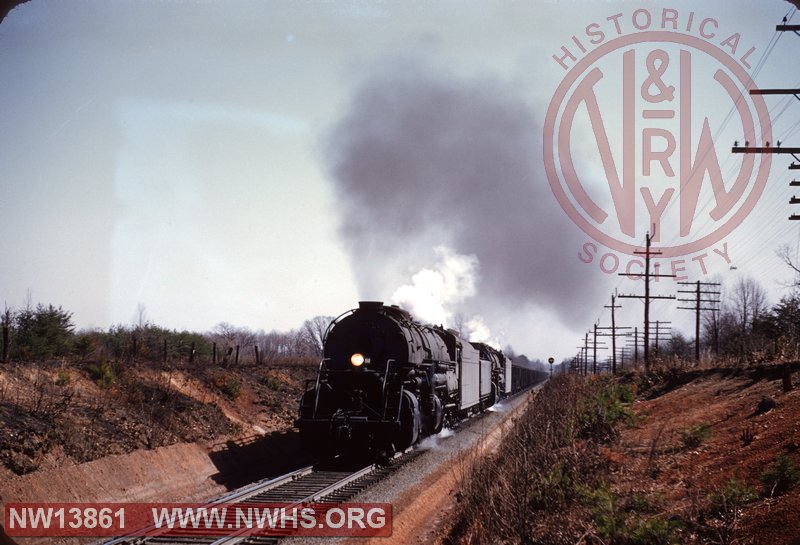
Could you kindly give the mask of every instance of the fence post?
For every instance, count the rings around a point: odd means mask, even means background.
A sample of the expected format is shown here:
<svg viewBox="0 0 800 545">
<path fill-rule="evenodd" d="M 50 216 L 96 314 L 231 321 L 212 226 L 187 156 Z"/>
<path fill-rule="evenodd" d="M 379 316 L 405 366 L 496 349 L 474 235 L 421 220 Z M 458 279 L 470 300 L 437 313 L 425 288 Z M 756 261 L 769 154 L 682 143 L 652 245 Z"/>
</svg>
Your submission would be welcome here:
<svg viewBox="0 0 800 545">
<path fill-rule="evenodd" d="M 167 361 L 167 351 L 168 349 L 167 340 L 168 339 L 164 338 L 163 343 L 163 362 L 166 363 Z"/>
<path fill-rule="evenodd" d="M 193 365 L 194 361 L 196 346 L 195 342 L 192 342 L 191 344 L 189 358 L 189 363 Z"/>
<path fill-rule="evenodd" d="M 258 345 L 256 345 L 254 346 L 256 365 L 259 366 L 260 366 L 260 360 L 259 349 Z"/>
<path fill-rule="evenodd" d="M 235 351 L 235 357 L 234 364 L 238 366 L 239 361 L 239 357 L 240 347 L 237 343 Z"/>
<path fill-rule="evenodd" d="M 4 323 L 2 329 L 3 346 L 2 351 L 2 363 L 8 363 L 9 343 L 9 326 Z"/>
</svg>

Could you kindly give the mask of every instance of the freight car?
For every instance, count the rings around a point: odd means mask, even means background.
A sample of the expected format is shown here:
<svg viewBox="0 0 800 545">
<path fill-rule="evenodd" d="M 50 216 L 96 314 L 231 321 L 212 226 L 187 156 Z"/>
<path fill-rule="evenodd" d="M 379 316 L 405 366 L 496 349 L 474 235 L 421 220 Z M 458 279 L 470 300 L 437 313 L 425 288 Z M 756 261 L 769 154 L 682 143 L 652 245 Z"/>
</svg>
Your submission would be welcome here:
<svg viewBox="0 0 800 545">
<path fill-rule="evenodd" d="M 306 383 L 296 423 L 306 448 L 320 457 L 329 458 L 337 455 L 388 458 L 396 451 L 402 451 L 423 437 L 440 432 L 443 426 L 493 405 L 500 399 L 531 385 L 536 376 L 533 370 L 515 366 L 502 352 L 482 343 L 471 343 L 461 338 L 455 331 L 419 323 L 406 310 L 378 302 L 360 302 L 358 308 L 346 312 L 331 323 L 325 335 L 323 356 L 316 379 Z"/>
</svg>

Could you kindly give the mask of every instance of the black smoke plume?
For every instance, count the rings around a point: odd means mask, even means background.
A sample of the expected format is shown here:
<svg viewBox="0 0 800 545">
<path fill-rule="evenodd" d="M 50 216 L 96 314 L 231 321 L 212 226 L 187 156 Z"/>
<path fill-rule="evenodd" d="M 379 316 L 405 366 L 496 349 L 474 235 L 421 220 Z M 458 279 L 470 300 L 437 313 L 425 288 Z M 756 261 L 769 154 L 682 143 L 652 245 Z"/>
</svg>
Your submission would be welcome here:
<svg viewBox="0 0 800 545">
<path fill-rule="evenodd" d="M 383 61 L 357 89 L 348 110 L 325 138 L 325 155 L 341 215 L 341 233 L 349 250 L 362 297 L 387 299 L 400 284 L 407 282 L 411 274 L 432 261 L 434 246 L 445 245 L 460 254 L 477 256 L 479 263 L 477 294 L 463 311 L 486 313 L 487 305 L 497 309 L 532 307 L 549 311 L 567 324 L 602 304 L 603 296 L 594 296 L 598 288 L 589 282 L 591 266 L 579 262 L 578 253 L 586 237 L 570 222 L 550 190 L 543 168 L 541 123 L 516 88 L 495 79 L 458 77 L 419 60 L 398 59 Z"/>
</svg>

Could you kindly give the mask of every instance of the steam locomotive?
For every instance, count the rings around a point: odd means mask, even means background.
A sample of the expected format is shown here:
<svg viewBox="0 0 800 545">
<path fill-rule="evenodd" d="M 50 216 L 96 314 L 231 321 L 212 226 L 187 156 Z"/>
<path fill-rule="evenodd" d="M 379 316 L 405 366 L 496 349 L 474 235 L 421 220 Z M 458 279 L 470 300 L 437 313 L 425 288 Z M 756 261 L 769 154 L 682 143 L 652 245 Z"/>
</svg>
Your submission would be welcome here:
<svg viewBox="0 0 800 545">
<path fill-rule="evenodd" d="M 325 335 L 324 352 L 316 380 L 307 381 L 296 424 L 306 448 L 320 457 L 347 456 L 366 456 L 387 459 L 395 452 L 404 450 L 426 436 L 438 433 L 444 426 L 494 405 L 498 400 L 531 385 L 540 376 L 534 370 L 514 365 L 502 352 L 482 343 L 471 343 L 459 337 L 455 331 L 419 323 L 406 310 L 378 302 L 360 302 L 358 308 L 346 312 L 331 323 Z"/>
</svg>

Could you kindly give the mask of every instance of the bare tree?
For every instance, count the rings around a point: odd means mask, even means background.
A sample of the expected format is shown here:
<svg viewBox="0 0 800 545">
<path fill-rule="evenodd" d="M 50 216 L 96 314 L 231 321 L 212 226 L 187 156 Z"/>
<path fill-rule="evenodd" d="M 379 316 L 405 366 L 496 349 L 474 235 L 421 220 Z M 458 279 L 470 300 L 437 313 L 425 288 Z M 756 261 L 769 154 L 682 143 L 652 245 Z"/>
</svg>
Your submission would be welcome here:
<svg viewBox="0 0 800 545">
<path fill-rule="evenodd" d="M 257 334 L 248 328 L 244 327 L 237 327 L 225 322 L 220 322 L 212 331 L 209 336 L 212 341 L 217 342 L 219 346 L 230 352 L 238 347 L 242 352 L 255 345 L 257 340 Z"/>
<path fill-rule="evenodd" d="M 323 352 L 323 346 L 325 334 L 330 324 L 334 318 L 330 316 L 322 316 L 320 315 L 304 322 L 302 329 L 302 334 L 310 352 L 316 356 L 322 356 Z"/>
<path fill-rule="evenodd" d="M 717 356 L 720 350 L 720 343 L 722 324 L 722 317 L 723 311 L 721 308 L 719 311 L 713 312 L 705 312 L 701 314 L 703 325 L 703 338 L 705 345 L 712 349 Z"/>
<path fill-rule="evenodd" d="M 789 286 L 796 287 L 800 286 L 800 267 L 796 262 L 796 257 L 793 257 L 788 245 L 784 244 L 776 252 L 777 256 L 791 269 L 794 275 L 794 279 L 789 284 Z"/>
<path fill-rule="evenodd" d="M 148 324 L 147 314 L 146 307 L 143 303 L 139 302 L 136 308 L 134 323 L 137 329 L 141 329 L 145 328 Z"/>
<path fill-rule="evenodd" d="M 451 329 L 457 332 L 460 338 L 465 339 L 468 337 L 468 330 L 467 323 L 468 321 L 465 315 L 461 312 L 457 312 L 452 319 L 452 324 L 450 328 Z"/>
<path fill-rule="evenodd" d="M 756 280 L 751 277 L 741 277 L 733 287 L 730 293 L 729 304 L 735 315 L 743 336 L 752 329 L 754 322 L 767 311 L 766 294 L 763 288 Z"/>
</svg>

